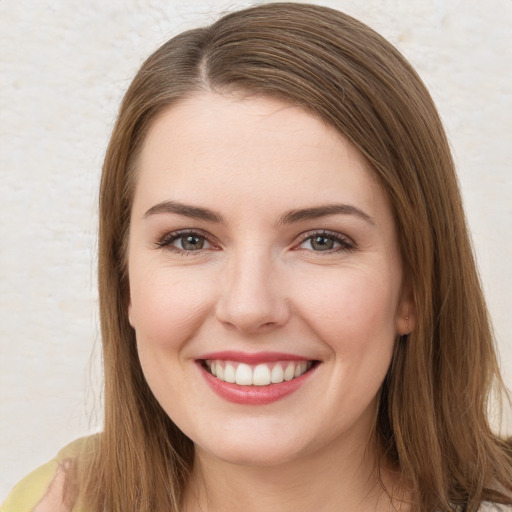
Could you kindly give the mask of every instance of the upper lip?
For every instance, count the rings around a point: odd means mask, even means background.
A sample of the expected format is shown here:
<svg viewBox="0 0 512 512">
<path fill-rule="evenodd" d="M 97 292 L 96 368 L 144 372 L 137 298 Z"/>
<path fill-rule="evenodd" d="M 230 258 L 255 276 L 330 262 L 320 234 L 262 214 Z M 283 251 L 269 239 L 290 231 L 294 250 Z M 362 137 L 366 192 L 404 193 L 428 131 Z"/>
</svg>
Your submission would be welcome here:
<svg viewBox="0 0 512 512">
<path fill-rule="evenodd" d="M 269 351 L 252 353 L 237 351 L 231 351 L 220 351 L 204 354 L 197 358 L 199 360 L 223 360 L 240 362 L 248 364 L 252 364 L 267 363 L 281 361 L 314 361 L 314 359 L 295 354 Z"/>
</svg>

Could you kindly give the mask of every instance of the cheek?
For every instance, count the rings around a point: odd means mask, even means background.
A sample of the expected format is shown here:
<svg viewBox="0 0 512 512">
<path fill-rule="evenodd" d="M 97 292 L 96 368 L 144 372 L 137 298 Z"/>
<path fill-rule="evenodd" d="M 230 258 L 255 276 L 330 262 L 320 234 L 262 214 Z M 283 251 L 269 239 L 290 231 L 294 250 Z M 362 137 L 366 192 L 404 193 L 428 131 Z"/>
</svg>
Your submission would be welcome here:
<svg viewBox="0 0 512 512">
<path fill-rule="evenodd" d="M 391 273 L 387 279 L 384 271 L 377 279 L 373 272 L 365 272 L 358 269 L 343 269 L 338 273 L 328 273 L 324 275 L 306 276 L 301 280 L 301 287 L 296 290 L 298 307 L 311 326 L 325 339 L 342 348 L 344 339 L 351 346 L 355 341 L 361 349 L 367 343 L 378 342 L 382 340 L 394 340 L 396 335 L 395 321 L 398 299 L 398 279 Z"/>
<path fill-rule="evenodd" d="M 207 315 L 212 298 L 211 287 L 208 280 L 203 279 L 200 275 L 191 280 L 190 275 L 185 272 L 174 269 L 158 268 L 141 268 L 134 265 L 130 270 L 130 296 L 131 300 L 130 311 L 131 323 L 135 330 L 139 344 L 148 343 L 165 346 L 178 344 L 185 338 L 192 335 L 203 317 Z"/>
<path fill-rule="evenodd" d="M 181 422 L 188 421 L 187 409 L 177 397 L 184 396 L 184 387 L 193 385 L 187 350 L 183 350 L 202 326 L 209 312 L 211 300 L 211 287 L 203 276 L 192 279 L 189 272 L 164 266 L 134 265 L 130 269 L 130 287 L 132 327 L 135 329 L 138 355 L 144 375 L 155 397 L 170 417 L 179 418 Z"/>
<path fill-rule="evenodd" d="M 319 275 L 307 286 L 311 293 L 303 293 L 300 300 L 302 317 L 306 320 L 308 328 L 313 330 L 314 336 L 322 341 L 330 352 L 331 384 L 326 390 L 330 402 L 347 404 L 345 410 L 347 414 L 357 416 L 372 403 L 378 393 L 389 367 L 396 338 L 395 325 L 395 316 L 398 298 L 397 285 L 393 274 L 386 280 L 384 271 L 377 274 L 381 276 L 378 281 L 373 273 L 354 268 L 351 272 L 346 269 L 336 274 L 337 278 L 332 275 L 323 279 Z M 339 421 L 350 420 L 344 415 Z"/>
</svg>

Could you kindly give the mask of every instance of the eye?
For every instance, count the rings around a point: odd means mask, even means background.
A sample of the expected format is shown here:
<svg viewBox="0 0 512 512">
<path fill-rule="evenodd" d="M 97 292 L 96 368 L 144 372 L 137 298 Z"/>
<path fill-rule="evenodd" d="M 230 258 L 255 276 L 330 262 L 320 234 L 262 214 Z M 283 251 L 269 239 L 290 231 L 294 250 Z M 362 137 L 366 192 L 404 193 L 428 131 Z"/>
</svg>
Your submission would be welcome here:
<svg viewBox="0 0 512 512">
<path fill-rule="evenodd" d="M 167 248 L 176 252 L 183 253 L 197 252 L 206 249 L 212 248 L 212 244 L 208 240 L 206 236 L 200 233 L 191 231 L 174 232 L 166 234 L 162 239 L 157 242 L 157 246 L 161 248 Z"/>
<path fill-rule="evenodd" d="M 335 252 L 348 250 L 354 248 L 354 243 L 349 238 L 337 233 L 322 231 L 304 236 L 301 243 L 296 247 L 299 249 L 304 249 L 316 252 Z"/>
<path fill-rule="evenodd" d="M 188 251 L 193 251 L 200 250 L 204 248 L 209 245 L 207 241 L 203 236 L 197 235 L 182 235 L 173 241 L 172 245 L 180 249 Z"/>
</svg>

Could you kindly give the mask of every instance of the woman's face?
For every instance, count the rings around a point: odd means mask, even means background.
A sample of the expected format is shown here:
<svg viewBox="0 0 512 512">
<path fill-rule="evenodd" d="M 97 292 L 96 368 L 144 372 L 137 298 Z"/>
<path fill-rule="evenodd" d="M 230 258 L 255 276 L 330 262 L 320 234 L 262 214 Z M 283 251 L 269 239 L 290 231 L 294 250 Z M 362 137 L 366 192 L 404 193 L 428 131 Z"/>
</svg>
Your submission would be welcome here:
<svg viewBox="0 0 512 512">
<path fill-rule="evenodd" d="M 377 395 L 391 360 L 395 338 L 408 328 L 409 302 L 404 290 L 400 260 L 391 210 L 384 192 L 369 173 L 363 157 L 333 129 L 303 110 L 278 100 L 202 93 L 179 103 L 160 116 L 149 131 L 138 162 L 138 175 L 132 211 L 128 253 L 130 292 L 129 319 L 136 332 L 139 357 L 147 382 L 161 406 L 201 453 L 235 463 L 273 464 L 347 446 L 366 446 L 375 418 Z"/>
</svg>

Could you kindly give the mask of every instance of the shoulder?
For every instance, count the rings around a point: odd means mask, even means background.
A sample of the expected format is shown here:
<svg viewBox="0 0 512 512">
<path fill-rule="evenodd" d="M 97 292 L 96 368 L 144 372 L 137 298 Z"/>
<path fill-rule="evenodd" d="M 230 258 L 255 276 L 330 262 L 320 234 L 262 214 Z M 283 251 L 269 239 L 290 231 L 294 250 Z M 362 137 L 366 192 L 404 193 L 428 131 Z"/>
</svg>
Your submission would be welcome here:
<svg viewBox="0 0 512 512">
<path fill-rule="evenodd" d="M 70 512 L 71 508 L 64 504 L 64 492 L 66 480 L 66 470 L 72 459 L 77 456 L 88 438 L 76 440 L 61 450 L 56 457 L 28 475 L 15 486 L 1 507 L 0 512 Z"/>
<path fill-rule="evenodd" d="M 479 512 L 512 512 L 512 505 L 506 505 L 488 502 L 483 502 L 480 507 Z"/>
</svg>

